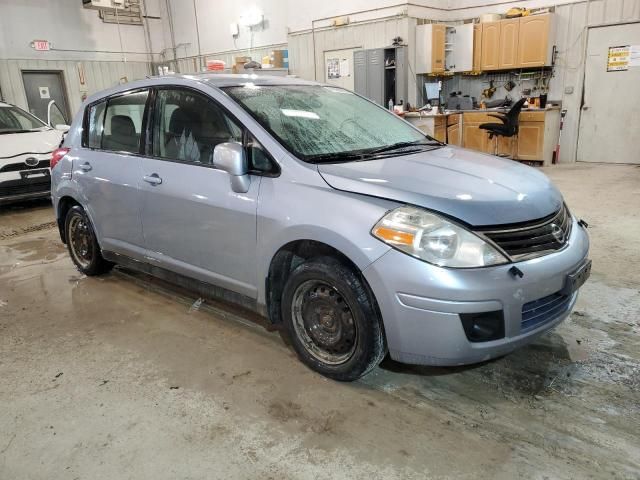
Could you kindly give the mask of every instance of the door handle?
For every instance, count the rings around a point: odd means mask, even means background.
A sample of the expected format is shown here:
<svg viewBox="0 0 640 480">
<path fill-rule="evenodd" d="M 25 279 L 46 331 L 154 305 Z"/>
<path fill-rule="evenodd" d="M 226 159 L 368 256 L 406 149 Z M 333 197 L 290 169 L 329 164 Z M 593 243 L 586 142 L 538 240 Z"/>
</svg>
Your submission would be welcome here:
<svg viewBox="0 0 640 480">
<path fill-rule="evenodd" d="M 145 175 L 143 178 L 144 181 L 152 185 L 158 185 L 162 183 L 162 179 L 160 178 L 158 174 L 154 173 L 150 175 Z"/>
<path fill-rule="evenodd" d="M 79 167 L 82 171 L 87 172 L 91 170 L 92 170 L 92 166 L 87 162 L 84 163 L 79 166 Z"/>
</svg>

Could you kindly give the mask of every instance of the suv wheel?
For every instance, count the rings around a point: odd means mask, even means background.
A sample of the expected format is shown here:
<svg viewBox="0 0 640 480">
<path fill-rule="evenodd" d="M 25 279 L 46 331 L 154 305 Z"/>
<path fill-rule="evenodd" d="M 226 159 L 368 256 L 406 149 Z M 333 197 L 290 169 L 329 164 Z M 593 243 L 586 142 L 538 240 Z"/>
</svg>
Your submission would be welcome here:
<svg viewBox="0 0 640 480">
<path fill-rule="evenodd" d="M 386 349 L 381 319 L 378 313 L 371 295 L 361 279 L 354 271 L 330 256 L 310 260 L 298 266 L 290 275 L 285 285 L 282 298 L 283 319 L 295 349 L 302 361 L 316 371 L 330 378 L 341 381 L 353 381 L 363 376 L 380 363 L 386 353 Z"/>
<path fill-rule="evenodd" d="M 84 210 L 79 206 L 74 206 L 69 210 L 65 219 L 65 235 L 70 256 L 79 271 L 88 276 L 95 276 L 108 272 L 113 267 L 112 263 L 107 261 L 103 258 L 93 229 L 90 221 Z"/>
</svg>

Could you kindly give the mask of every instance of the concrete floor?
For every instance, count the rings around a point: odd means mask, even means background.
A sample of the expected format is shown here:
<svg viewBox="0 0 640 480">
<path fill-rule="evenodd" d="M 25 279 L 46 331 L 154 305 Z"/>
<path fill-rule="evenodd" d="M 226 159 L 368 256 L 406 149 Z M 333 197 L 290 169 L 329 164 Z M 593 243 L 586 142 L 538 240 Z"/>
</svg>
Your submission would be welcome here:
<svg viewBox="0 0 640 480">
<path fill-rule="evenodd" d="M 346 385 L 329 381 L 305 368 L 276 332 L 270 332 L 249 316 L 219 305 L 204 304 L 199 310 L 189 310 L 195 298 L 187 293 L 177 293 L 148 278 L 118 270 L 103 278 L 85 278 L 75 270 L 57 234 L 49 205 L 45 202 L 0 209 L 0 479 L 255 478 L 267 479 L 400 478 L 584 479 L 589 478 L 640 478 L 640 167 L 579 164 L 545 170 L 563 191 L 573 212 L 590 223 L 594 270 L 570 319 L 535 343 L 501 359 L 473 367 L 452 369 L 411 367 L 388 361 L 360 382 Z"/>
</svg>

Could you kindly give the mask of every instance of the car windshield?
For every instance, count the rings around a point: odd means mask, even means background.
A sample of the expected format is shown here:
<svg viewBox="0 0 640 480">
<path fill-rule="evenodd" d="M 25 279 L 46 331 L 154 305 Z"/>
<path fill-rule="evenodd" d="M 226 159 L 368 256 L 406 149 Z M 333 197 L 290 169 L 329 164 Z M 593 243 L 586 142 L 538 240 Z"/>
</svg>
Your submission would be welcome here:
<svg viewBox="0 0 640 480">
<path fill-rule="evenodd" d="M 260 86 L 249 83 L 242 86 L 224 88 L 225 92 L 233 98 L 290 151 L 299 158 L 308 162 L 317 163 L 363 160 L 389 155 L 409 154 L 428 148 L 436 148 L 442 144 L 417 130 L 391 113 L 347 90 L 330 86 L 310 85 L 278 85 Z"/>
<path fill-rule="evenodd" d="M 0 134 L 22 133 L 47 129 L 48 127 L 44 122 L 16 107 L 12 106 L 4 106 L 0 105 Z"/>
</svg>

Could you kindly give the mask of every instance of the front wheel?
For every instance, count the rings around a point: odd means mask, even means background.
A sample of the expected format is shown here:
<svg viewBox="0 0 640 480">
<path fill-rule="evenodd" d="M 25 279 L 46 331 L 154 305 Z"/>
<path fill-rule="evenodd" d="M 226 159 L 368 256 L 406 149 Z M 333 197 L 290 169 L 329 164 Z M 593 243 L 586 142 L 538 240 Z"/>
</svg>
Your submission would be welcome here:
<svg viewBox="0 0 640 480">
<path fill-rule="evenodd" d="M 91 223 L 86 213 L 81 207 L 76 205 L 69 210 L 65 219 L 65 234 L 68 250 L 72 260 L 80 272 L 88 276 L 95 276 L 108 272 L 113 267 L 112 263 L 107 261 L 103 258 Z"/>
<path fill-rule="evenodd" d="M 310 260 L 298 266 L 290 275 L 285 285 L 282 298 L 282 309 L 283 319 L 295 349 L 302 361 L 313 369 L 330 378 L 341 381 L 353 381 L 363 376 L 380 363 L 386 353 L 382 322 L 373 298 L 360 276 L 350 268 L 330 257 L 323 257 Z"/>
</svg>

